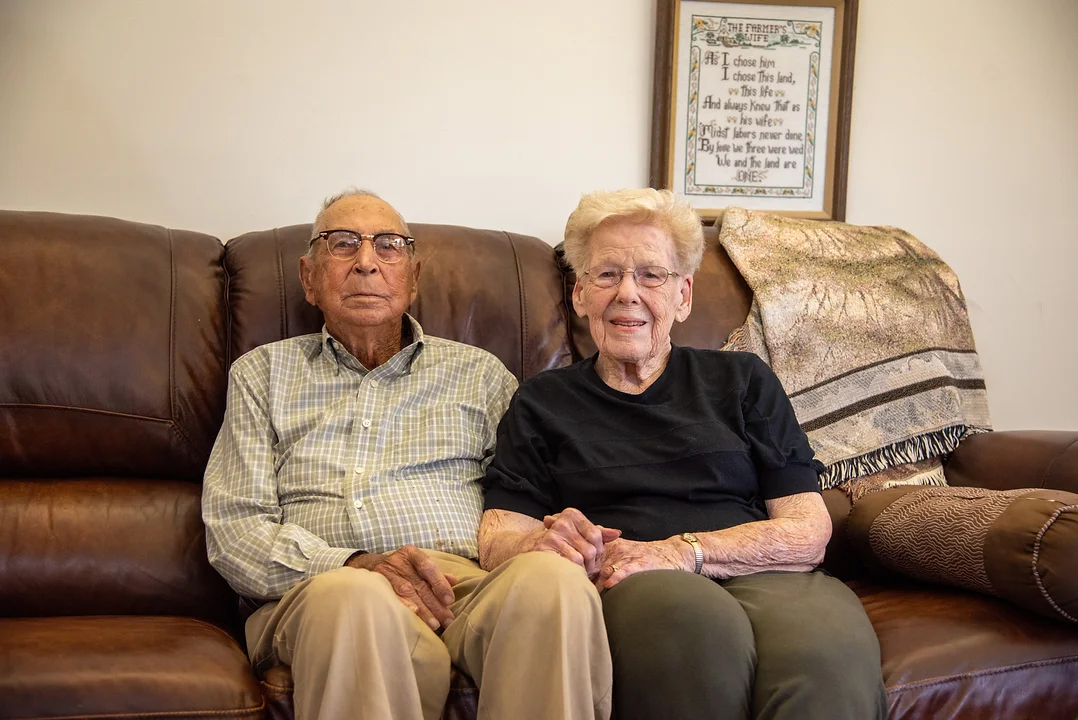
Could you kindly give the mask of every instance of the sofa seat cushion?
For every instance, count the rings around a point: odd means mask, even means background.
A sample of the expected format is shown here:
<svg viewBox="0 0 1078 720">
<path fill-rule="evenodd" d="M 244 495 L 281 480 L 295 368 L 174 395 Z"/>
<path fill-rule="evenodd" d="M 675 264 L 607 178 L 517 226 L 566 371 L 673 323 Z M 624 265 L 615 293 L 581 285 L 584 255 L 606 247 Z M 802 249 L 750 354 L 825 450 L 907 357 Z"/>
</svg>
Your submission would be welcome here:
<svg viewBox="0 0 1078 720">
<path fill-rule="evenodd" d="M 0 618 L 0 719 L 69 718 L 93 716 L 154 718 L 161 717 L 178 720 L 224 716 L 235 720 L 261 718 L 264 706 L 261 691 L 243 651 L 226 632 L 210 624 L 188 618 L 132 616 L 92 616 L 88 617 Z"/>
<path fill-rule="evenodd" d="M 889 699 L 891 720 L 933 719 L 950 720 L 981 718 L 1074 718 L 1078 712 L 1078 627 L 1047 619 L 994 598 L 957 589 L 921 585 L 913 582 L 880 584 L 863 579 L 848 583 L 860 597 L 881 644 L 883 675 Z"/>
</svg>

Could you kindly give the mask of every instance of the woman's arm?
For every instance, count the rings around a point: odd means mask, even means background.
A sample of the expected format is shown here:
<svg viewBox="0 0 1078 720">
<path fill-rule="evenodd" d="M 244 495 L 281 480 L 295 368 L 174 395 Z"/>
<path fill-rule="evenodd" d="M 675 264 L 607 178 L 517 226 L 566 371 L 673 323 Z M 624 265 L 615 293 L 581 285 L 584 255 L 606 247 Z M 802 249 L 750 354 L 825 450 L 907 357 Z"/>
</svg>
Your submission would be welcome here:
<svg viewBox="0 0 1078 720">
<path fill-rule="evenodd" d="M 811 571 L 822 559 L 831 531 L 830 517 L 819 493 L 807 492 L 766 501 L 769 520 L 753 522 L 718 531 L 695 533 L 703 549 L 704 561 L 701 573 L 711 578 L 722 579 L 769 570 L 794 571 Z M 695 570 L 695 553 L 691 545 L 677 536 L 647 543 L 619 539 L 606 545 L 600 572 L 595 582 L 599 588 L 610 588 L 636 572 L 662 568 Z"/>
<path fill-rule="evenodd" d="M 832 530 L 830 516 L 820 494 L 816 492 L 807 492 L 765 501 L 769 520 L 747 523 L 723 530 L 697 534 L 704 556 L 703 574 L 716 579 L 723 579 L 768 570 L 809 571 L 821 562 Z M 685 543 L 689 571 L 695 568 L 695 556 L 689 543 Z"/>
<path fill-rule="evenodd" d="M 518 554 L 535 551 L 553 552 L 584 568 L 592 578 L 598 573 L 605 543 L 619 537 L 620 531 L 595 526 L 579 510 L 569 508 L 557 514 L 547 517 L 545 522 L 521 513 L 498 509 L 487 509 L 483 514 L 478 532 L 479 561 L 482 568 L 489 571 Z"/>
</svg>

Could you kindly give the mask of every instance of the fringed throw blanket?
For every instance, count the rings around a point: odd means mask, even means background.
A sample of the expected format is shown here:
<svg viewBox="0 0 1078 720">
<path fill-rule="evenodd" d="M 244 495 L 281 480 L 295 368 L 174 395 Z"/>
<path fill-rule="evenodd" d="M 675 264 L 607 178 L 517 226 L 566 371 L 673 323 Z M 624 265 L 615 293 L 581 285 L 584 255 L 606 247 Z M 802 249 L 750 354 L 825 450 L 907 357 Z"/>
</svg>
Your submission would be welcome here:
<svg viewBox="0 0 1078 720">
<path fill-rule="evenodd" d="M 791 399 L 796 414 L 826 472 L 821 479 L 824 488 L 842 487 L 856 498 L 868 491 L 899 484 L 944 484 L 940 458 L 954 449 L 966 434 L 991 429 L 985 386 L 968 319 L 966 305 L 955 274 L 933 251 L 901 229 L 793 219 L 732 207 L 724 213 L 719 240 L 755 294 L 748 321 L 732 336 L 728 347 L 756 352 L 773 368 Z"/>
</svg>

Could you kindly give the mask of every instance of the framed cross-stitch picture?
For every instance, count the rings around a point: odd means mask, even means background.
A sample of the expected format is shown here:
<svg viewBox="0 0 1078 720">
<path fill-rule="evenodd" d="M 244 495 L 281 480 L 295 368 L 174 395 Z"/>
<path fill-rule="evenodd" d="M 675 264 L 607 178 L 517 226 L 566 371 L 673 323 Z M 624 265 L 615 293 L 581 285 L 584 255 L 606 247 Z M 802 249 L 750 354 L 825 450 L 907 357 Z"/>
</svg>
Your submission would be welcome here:
<svg viewBox="0 0 1078 720">
<path fill-rule="evenodd" d="M 857 8 L 857 0 L 755 0 L 658 0 L 650 185 L 670 189 L 688 199 L 703 217 L 719 217 L 727 206 L 736 206 L 810 218 L 844 220 Z"/>
</svg>

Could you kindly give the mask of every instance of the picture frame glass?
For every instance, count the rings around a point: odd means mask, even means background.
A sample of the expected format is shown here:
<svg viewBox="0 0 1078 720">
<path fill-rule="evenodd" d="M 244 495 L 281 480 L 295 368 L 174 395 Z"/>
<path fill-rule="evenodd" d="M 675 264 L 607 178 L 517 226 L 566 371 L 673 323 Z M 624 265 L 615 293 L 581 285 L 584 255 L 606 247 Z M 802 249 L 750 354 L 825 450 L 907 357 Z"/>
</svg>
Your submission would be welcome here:
<svg viewBox="0 0 1078 720">
<path fill-rule="evenodd" d="M 667 186 L 690 201 L 703 215 L 715 215 L 728 205 L 808 216 L 830 216 L 834 183 L 835 123 L 833 100 L 837 82 L 836 33 L 841 34 L 841 8 L 835 4 L 790 5 L 680 0 L 675 11 Z"/>
</svg>

